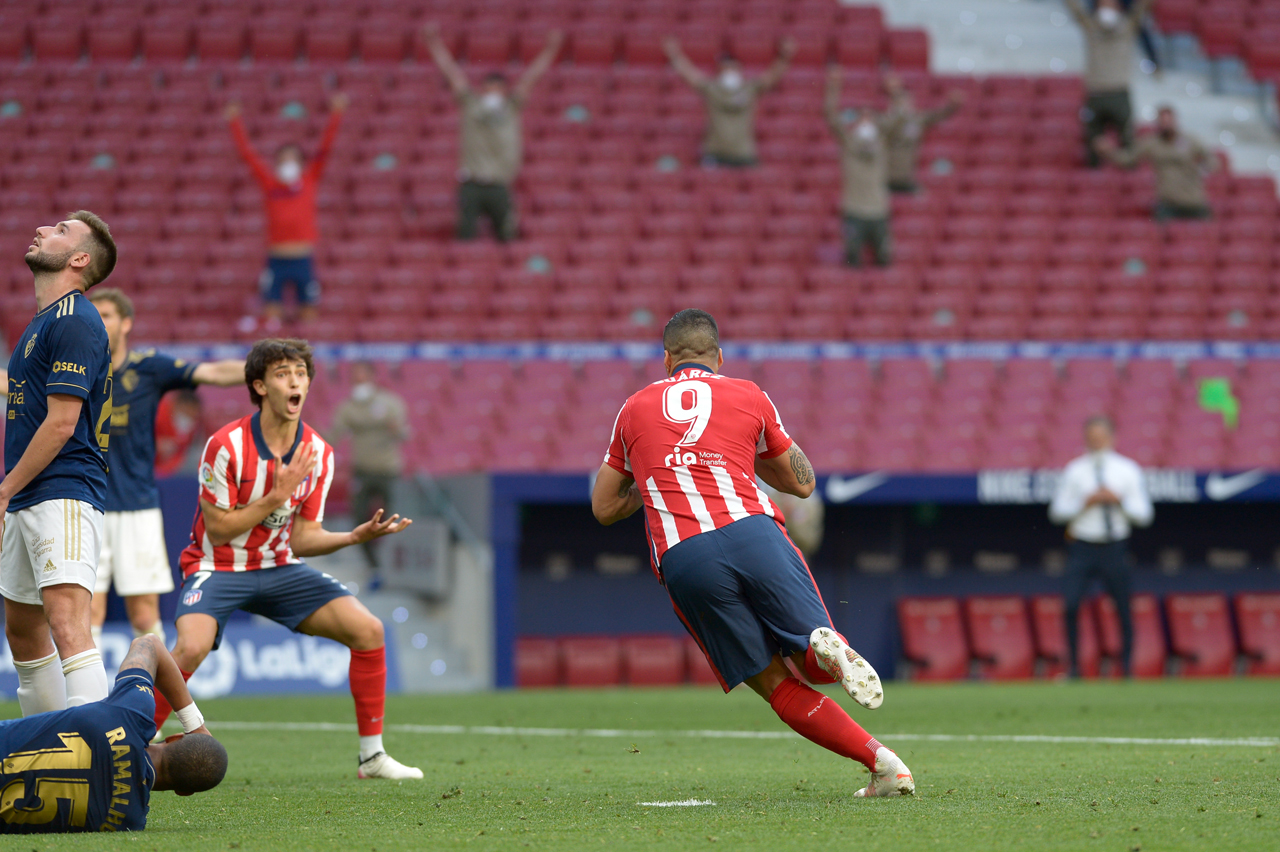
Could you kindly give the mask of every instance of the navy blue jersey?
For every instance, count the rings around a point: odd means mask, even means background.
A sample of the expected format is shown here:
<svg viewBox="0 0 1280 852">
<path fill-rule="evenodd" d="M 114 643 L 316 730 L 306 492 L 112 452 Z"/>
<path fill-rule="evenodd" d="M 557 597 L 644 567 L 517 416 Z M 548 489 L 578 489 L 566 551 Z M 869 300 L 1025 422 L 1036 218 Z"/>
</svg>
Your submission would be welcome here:
<svg viewBox="0 0 1280 852">
<path fill-rule="evenodd" d="M 82 292 L 75 291 L 57 300 L 35 316 L 17 342 L 17 346 L 9 362 L 8 407 L 5 437 L 5 474 L 18 464 L 30 441 L 48 414 L 48 394 L 68 394 L 85 401 L 75 431 L 55 458 L 28 485 L 12 498 L 8 508 L 11 512 L 54 499 L 80 500 L 105 512 L 108 440 L 107 424 L 112 410 L 112 373 L 108 338 L 99 313 Z"/>
<path fill-rule="evenodd" d="M 106 511 L 113 512 L 146 510 L 159 507 L 159 493 L 155 481 L 155 423 L 157 409 L 162 395 L 170 390 L 196 387 L 193 375 L 199 364 L 185 362 L 148 350 L 143 352 L 130 352 L 120 374 L 114 376 L 110 425 L 110 470 L 107 478 Z"/>
<path fill-rule="evenodd" d="M 120 671 L 112 694 L 104 700 L 68 709 L 0 722 L 0 833 L 53 833 L 91 831 L 142 830 L 145 826 L 155 772 L 145 749 L 154 733 L 155 696 L 152 677 L 143 669 Z"/>
</svg>

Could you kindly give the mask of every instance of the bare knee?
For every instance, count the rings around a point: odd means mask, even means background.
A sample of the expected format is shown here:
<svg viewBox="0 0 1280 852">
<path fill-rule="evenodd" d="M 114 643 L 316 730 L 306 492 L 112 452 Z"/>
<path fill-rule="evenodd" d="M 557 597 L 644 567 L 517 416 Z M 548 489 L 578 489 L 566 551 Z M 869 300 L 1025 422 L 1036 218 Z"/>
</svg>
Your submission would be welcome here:
<svg viewBox="0 0 1280 852">
<path fill-rule="evenodd" d="M 365 614 L 357 622 L 351 625 L 349 647 L 355 650 L 375 650 L 385 645 L 385 631 L 382 621 L 371 614 Z"/>
<path fill-rule="evenodd" d="M 185 635 L 179 630 L 179 635 L 171 653 L 174 660 L 182 671 L 194 672 L 212 650 L 212 640 L 202 636 L 196 637 Z"/>
</svg>

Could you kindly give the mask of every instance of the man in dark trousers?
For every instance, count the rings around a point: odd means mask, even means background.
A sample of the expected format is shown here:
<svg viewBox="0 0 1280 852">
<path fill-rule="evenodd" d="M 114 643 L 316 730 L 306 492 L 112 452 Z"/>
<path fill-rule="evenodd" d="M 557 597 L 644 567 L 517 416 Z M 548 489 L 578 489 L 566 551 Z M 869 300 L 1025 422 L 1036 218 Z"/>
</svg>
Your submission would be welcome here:
<svg viewBox="0 0 1280 852">
<path fill-rule="evenodd" d="M 1066 525 L 1070 548 L 1064 584 L 1065 616 L 1070 662 L 1070 677 L 1078 677 L 1078 610 L 1091 580 L 1096 576 L 1114 600 L 1119 617 L 1122 635 L 1121 667 L 1125 676 L 1129 676 L 1133 642 L 1133 632 L 1129 598 L 1131 582 L 1126 543 L 1133 526 L 1145 527 L 1153 521 L 1153 509 L 1142 470 L 1136 462 L 1115 452 L 1113 427 L 1108 417 L 1096 415 L 1086 421 L 1083 431 L 1088 452 L 1067 463 L 1048 511 L 1052 522 Z"/>
</svg>

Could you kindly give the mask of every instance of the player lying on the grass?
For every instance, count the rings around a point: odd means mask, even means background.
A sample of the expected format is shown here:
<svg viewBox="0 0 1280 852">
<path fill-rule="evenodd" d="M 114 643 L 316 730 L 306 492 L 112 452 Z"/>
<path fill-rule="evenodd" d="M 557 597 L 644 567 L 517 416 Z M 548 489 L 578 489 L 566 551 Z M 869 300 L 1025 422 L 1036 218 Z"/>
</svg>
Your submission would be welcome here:
<svg viewBox="0 0 1280 852">
<path fill-rule="evenodd" d="M 593 513 L 606 526 L 645 509 L 652 562 L 677 615 L 702 648 L 726 692 L 743 681 L 763 697 L 790 728 L 819 745 L 864 764 L 872 773 L 871 782 L 855 796 L 888 796 L 914 793 L 914 781 L 903 761 L 864 730 L 835 702 L 804 684 L 788 668 L 786 660 L 812 683 L 839 683 L 855 701 L 873 710 L 883 701 L 882 685 L 873 669 L 837 633 L 806 563 L 784 530 L 782 513 L 756 484 L 756 475 L 778 490 L 804 498 L 814 491 L 814 469 L 787 433 L 770 398 L 754 383 L 718 375 L 723 362 L 715 319 L 704 311 L 689 309 L 678 312 L 663 329 L 664 366 L 670 378 L 648 385 L 627 399 L 616 419 L 610 445 L 592 492 Z"/>
<path fill-rule="evenodd" d="M 211 789 L 221 783 L 227 768 L 227 752 L 208 731 L 176 664 L 157 636 L 147 635 L 134 640 L 107 699 L 0 723 L 0 833 L 52 833 L 88 831 L 138 831 L 146 827 L 151 792 L 170 790 L 184 796 Z M 149 744 L 154 734 L 155 689 L 177 708 L 186 733 L 156 744 Z"/>
<path fill-rule="evenodd" d="M 245 362 L 245 380 L 256 412 L 222 427 L 208 440 L 200 469 L 200 499 L 190 542 L 180 560 L 184 581 L 175 619 L 178 637 L 172 654 L 187 679 L 211 651 L 219 648 L 228 616 L 238 609 L 263 616 L 301 633 L 333 639 L 351 649 L 349 680 L 357 715 L 360 778 L 422 779 L 422 770 L 400 764 L 385 753 L 382 741 L 386 674 L 384 626 L 336 579 L 302 563 L 300 557 L 323 555 L 405 529 L 412 522 L 395 515 L 383 521 L 383 510 L 348 533 L 329 532 L 321 526 L 334 470 L 334 450 L 300 418 L 315 371 L 310 345 L 298 339 L 265 339 L 255 343 Z M 155 723 L 158 730 L 171 710 L 163 700 L 157 700 Z"/>
</svg>

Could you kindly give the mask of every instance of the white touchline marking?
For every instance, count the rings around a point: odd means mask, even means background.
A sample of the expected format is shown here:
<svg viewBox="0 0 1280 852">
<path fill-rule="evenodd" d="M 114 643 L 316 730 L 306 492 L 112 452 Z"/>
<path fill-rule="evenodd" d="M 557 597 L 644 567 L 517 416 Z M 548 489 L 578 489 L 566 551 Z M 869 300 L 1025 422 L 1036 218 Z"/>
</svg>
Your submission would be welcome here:
<svg viewBox="0 0 1280 852">
<path fill-rule="evenodd" d="M 384 726 L 388 732 L 434 735 L 520 736 L 541 737 L 736 739 L 780 740 L 800 738 L 791 731 L 704 730 L 638 730 L 442 725 L 420 725 L 402 724 Z M 983 735 L 887 733 L 877 737 L 882 741 L 967 742 L 1176 746 L 1225 746 L 1271 748 L 1280 746 L 1280 737 L 1205 738 L 1102 737 L 1039 735 Z M 353 723 L 308 722 L 261 722 L 208 720 L 211 727 L 228 730 L 271 731 L 351 732 L 357 729 Z"/>
<path fill-rule="evenodd" d="M 659 802 L 638 802 L 636 806 L 649 807 L 683 807 L 706 806 L 716 806 L 716 802 L 703 800 L 692 799 L 688 800 Z"/>
</svg>

